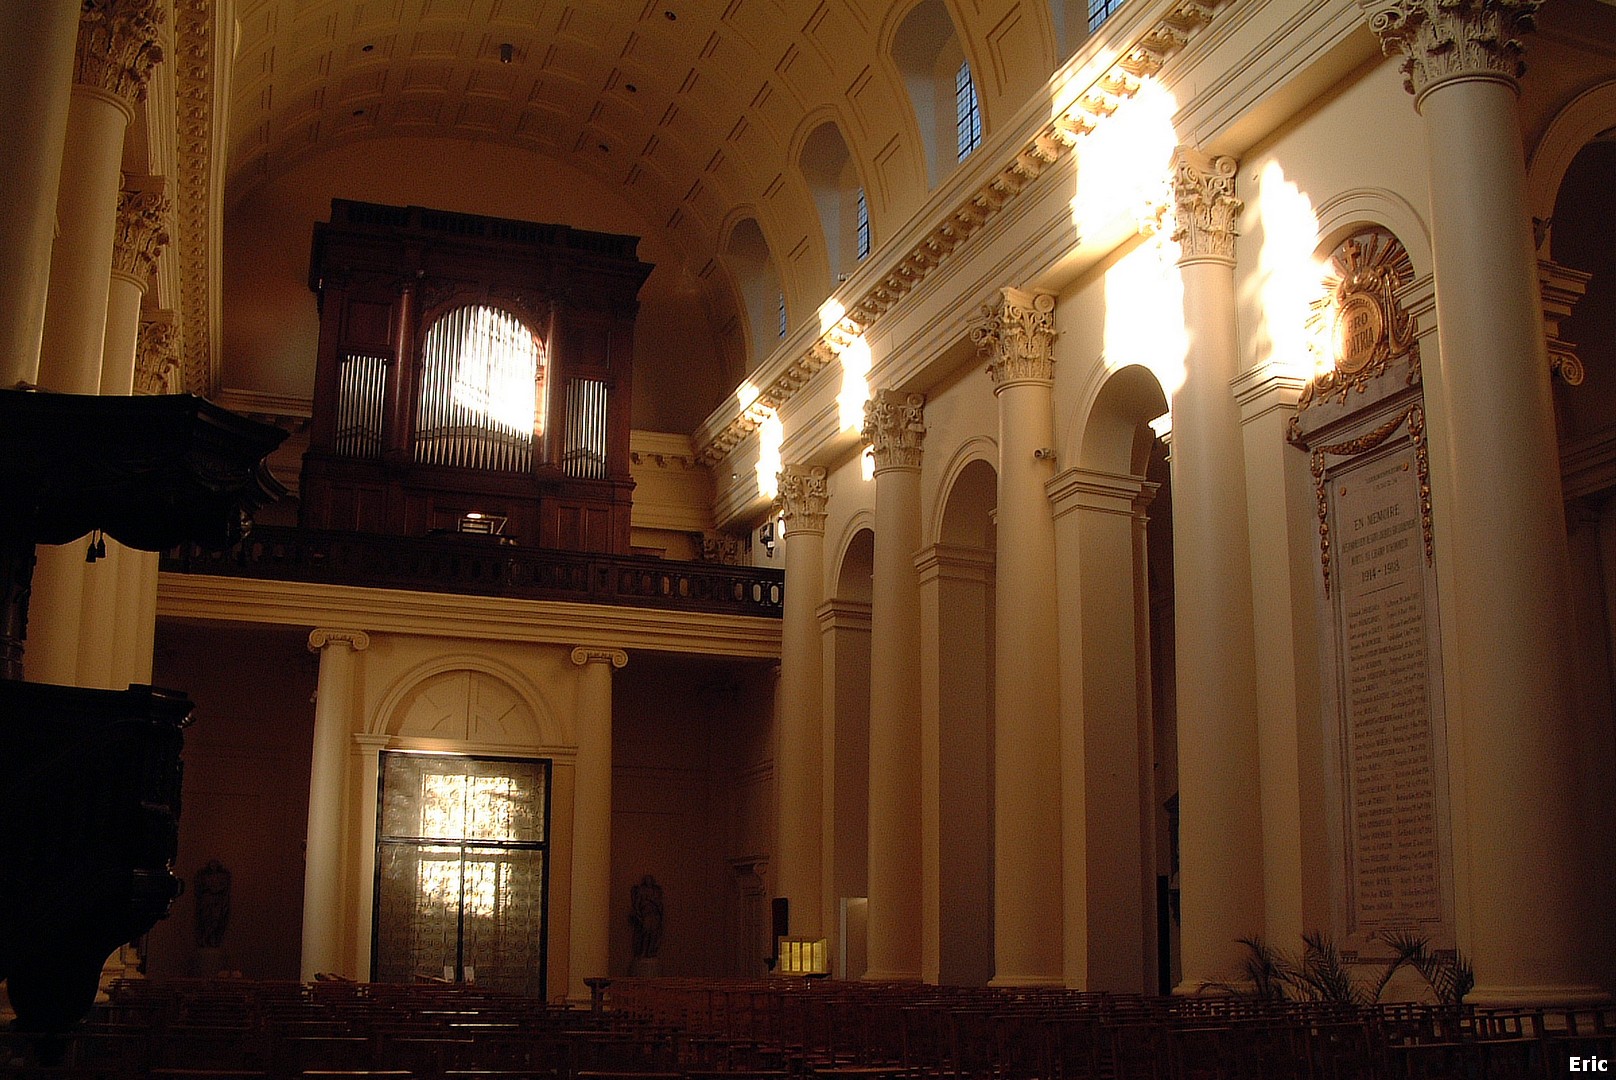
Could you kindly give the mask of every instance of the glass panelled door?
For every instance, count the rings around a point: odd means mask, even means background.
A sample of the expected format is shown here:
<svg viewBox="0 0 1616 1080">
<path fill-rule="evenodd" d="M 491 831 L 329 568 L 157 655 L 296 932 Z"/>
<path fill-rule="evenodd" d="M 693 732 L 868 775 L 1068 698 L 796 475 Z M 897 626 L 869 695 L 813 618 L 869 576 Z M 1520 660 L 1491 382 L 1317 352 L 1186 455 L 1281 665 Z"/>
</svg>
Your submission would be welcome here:
<svg viewBox="0 0 1616 1080">
<path fill-rule="evenodd" d="M 382 753 L 376 860 L 377 872 L 372 976 L 378 981 L 410 982 L 423 978 L 473 983 L 544 997 L 550 761 L 398 752 Z"/>
</svg>

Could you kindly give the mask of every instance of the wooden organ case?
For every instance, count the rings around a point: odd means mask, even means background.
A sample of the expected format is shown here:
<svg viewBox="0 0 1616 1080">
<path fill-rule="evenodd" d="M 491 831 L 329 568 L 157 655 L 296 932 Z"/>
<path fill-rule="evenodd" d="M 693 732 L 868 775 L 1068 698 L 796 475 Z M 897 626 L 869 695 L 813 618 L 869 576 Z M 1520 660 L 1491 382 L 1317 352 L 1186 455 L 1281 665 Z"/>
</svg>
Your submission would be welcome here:
<svg viewBox="0 0 1616 1080">
<path fill-rule="evenodd" d="M 632 487 L 629 464 L 632 345 L 638 291 L 652 268 L 635 257 L 638 238 L 466 214 L 333 200 L 330 222 L 315 225 L 309 284 L 320 301 L 320 331 L 310 448 L 303 462 L 300 520 L 304 528 L 406 536 L 493 531 L 525 546 L 628 555 Z"/>
</svg>

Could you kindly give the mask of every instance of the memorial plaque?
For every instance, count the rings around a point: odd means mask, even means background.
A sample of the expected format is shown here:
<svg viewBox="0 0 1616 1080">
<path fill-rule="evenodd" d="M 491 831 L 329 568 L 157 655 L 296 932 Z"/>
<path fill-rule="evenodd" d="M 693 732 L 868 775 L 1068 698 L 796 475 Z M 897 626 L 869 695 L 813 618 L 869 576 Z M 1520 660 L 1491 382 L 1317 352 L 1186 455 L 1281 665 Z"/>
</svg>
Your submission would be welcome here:
<svg viewBox="0 0 1616 1080">
<path fill-rule="evenodd" d="M 1433 729 L 1431 639 L 1434 608 L 1429 602 L 1422 536 L 1422 506 L 1416 448 L 1411 439 L 1333 472 L 1328 481 L 1329 511 L 1338 546 L 1334 610 L 1340 694 L 1348 932 L 1354 939 L 1393 929 L 1430 930 L 1443 916 L 1437 740 Z"/>
</svg>

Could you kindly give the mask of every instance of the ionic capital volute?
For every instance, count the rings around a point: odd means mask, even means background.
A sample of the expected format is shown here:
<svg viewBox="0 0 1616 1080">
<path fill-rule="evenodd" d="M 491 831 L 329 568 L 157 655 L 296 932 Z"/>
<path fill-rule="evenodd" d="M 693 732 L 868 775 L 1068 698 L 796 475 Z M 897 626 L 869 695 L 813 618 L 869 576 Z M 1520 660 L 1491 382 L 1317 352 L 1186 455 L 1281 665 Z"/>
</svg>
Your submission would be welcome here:
<svg viewBox="0 0 1616 1080">
<path fill-rule="evenodd" d="M 580 667 L 592 664 L 606 664 L 618 669 L 625 667 L 628 660 L 626 652 L 620 649 L 580 646 L 572 650 L 570 656 L 571 662 Z"/>
<path fill-rule="evenodd" d="M 1175 225 L 1171 238 L 1181 249 L 1180 264 L 1197 261 L 1222 261 L 1232 265 L 1234 258 L 1235 222 L 1244 204 L 1234 194 L 1237 165 L 1231 157 L 1208 155 L 1192 147 L 1181 146 L 1175 149 L 1172 160 Z"/>
<path fill-rule="evenodd" d="M 1540 0 L 1358 0 L 1386 54 L 1403 56 L 1404 88 L 1418 99 L 1437 85 L 1452 78 L 1490 78 L 1516 86 L 1526 67 L 1522 59 L 1524 48 L 1517 35 L 1532 30 Z"/>
<path fill-rule="evenodd" d="M 981 316 L 973 323 L 970 333 L 997 391 L 1017 383 L 1053 384 L 1053 356 L 1055 295 L 1007 287 L 1001 290 L 1001 301 L 996 305 L 984 305 Z"/>
<path fill-rule="evenodd" d="M 170 241 L 169 224 L 171 201 L 158 190 L 131 190 L 126 188 L 119 191 L 115 230 L 112 271 L 133 279 L 143 288 L 154 273 L 162 250 Z"/>
<path fill-rule="evenodd" d="M 319 653 L 329 645 L 334 644 L 346 645 L 354 652 L 363 651 L 369 647 L 370 636 L 362 630 L 346 629 L 316 628 L 309 634 L 308 647 L 311 652 Z"/>
<path fill-rule="evenodd" d="M 109 93 L 130 107 L 144 100 L 152 71 L 164 56 L 159 34 L 166 15 L 162 0 L 85 0 L 80 20 L 75 61 L 75 83 Z"/>
<path fill-rule="evenodd" d="M 778 493 L 775 504 L 784 521 L 786 534 L 809 533 L 823 534 L 827 512 L 828 489 L 826 469 L 818 466 L 786 465 L 777 475 Z"/>
<path fill-rule="evenodd" d="M 891 468 L 919 469 L 921 460 L 921 447 L 926 431 L 924 420 L 924 395 L 889 389 L 874 391 L 866 403 L 862 437 L 872 447 L 876 472 Z"/>
</svg>

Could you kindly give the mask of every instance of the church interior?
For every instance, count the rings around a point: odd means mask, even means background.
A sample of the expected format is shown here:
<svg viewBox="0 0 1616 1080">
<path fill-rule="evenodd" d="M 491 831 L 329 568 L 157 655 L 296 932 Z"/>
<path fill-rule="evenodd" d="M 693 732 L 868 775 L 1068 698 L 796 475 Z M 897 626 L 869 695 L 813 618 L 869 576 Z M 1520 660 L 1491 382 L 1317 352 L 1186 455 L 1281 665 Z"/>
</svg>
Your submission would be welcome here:
<svg viewBox="0 0 1616 1080">
<path fill-rule="evenodd" d="M 34 546 L 30 578 L 6 562 L 9 678 L 100 691 L 152 685 L 189 696 L 171 912 L 105 960 L 103 987 L 118 979 L 451 984 L 586 1008 L 604 985 L 701 980 L 778 978 L 1184 997 L 1249 991 L 1253 951 L 1322 940 L 1364 974 L 1409 940 L 1471 972 L 1473 1005 L 1597 1010 L 1616 988 L 1616 226 L 1616 1 L 1556 0 L 61 0 L 0 5 L 0 383 L 8 397 L 196 395 L 242 419 L 269 448 L 249 526 L 151 551 L 102 533 Z"/>
</svg>

